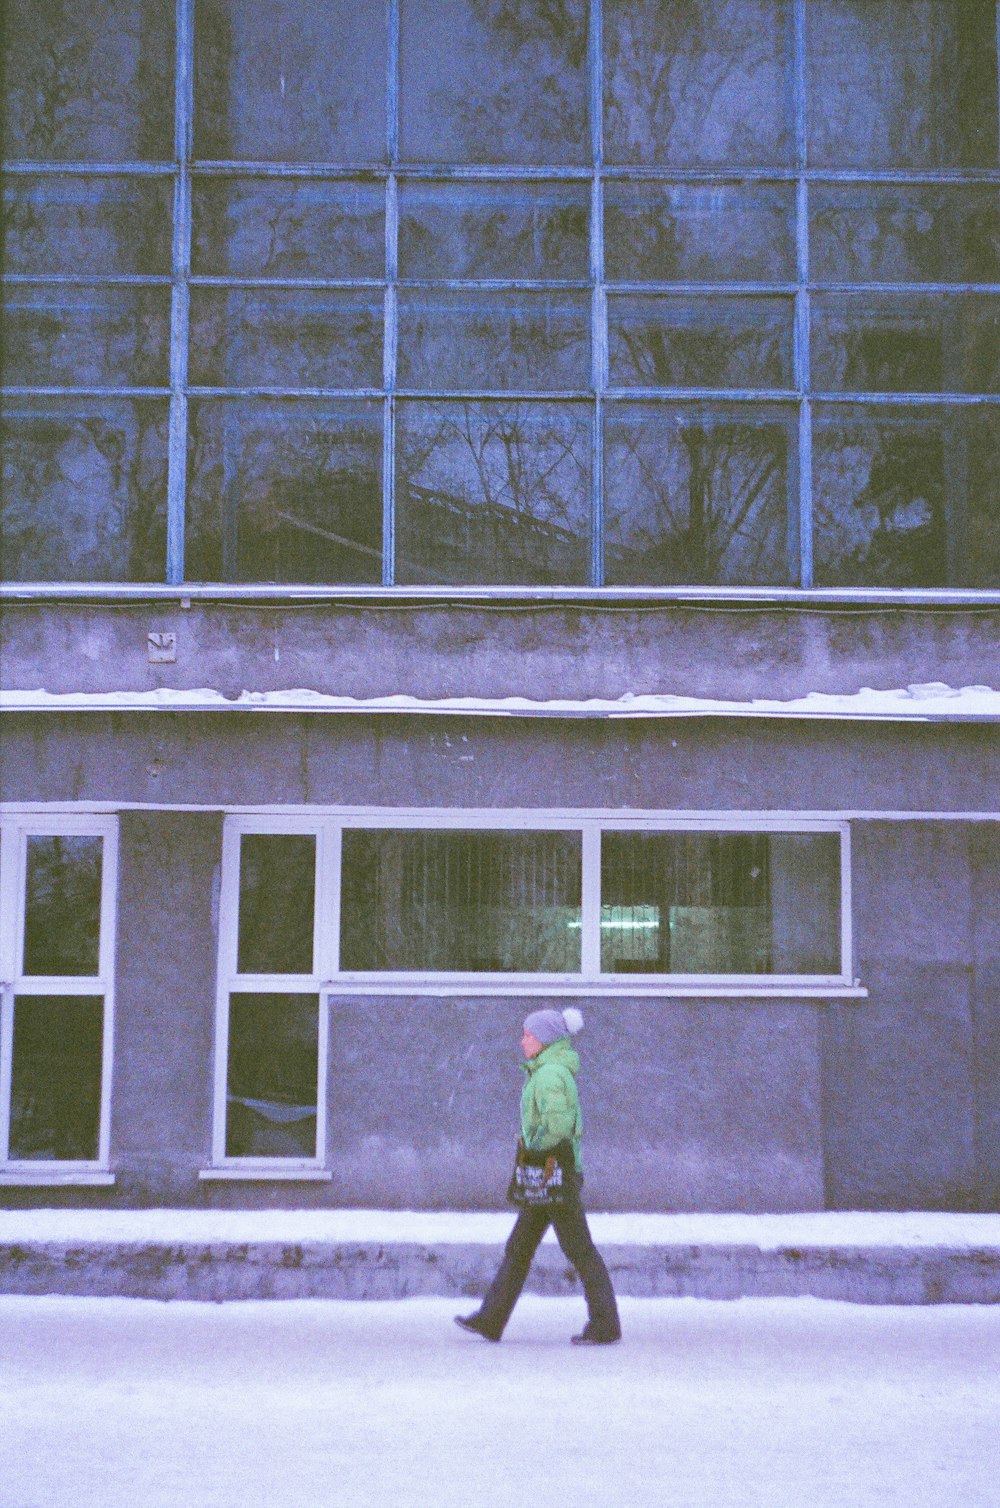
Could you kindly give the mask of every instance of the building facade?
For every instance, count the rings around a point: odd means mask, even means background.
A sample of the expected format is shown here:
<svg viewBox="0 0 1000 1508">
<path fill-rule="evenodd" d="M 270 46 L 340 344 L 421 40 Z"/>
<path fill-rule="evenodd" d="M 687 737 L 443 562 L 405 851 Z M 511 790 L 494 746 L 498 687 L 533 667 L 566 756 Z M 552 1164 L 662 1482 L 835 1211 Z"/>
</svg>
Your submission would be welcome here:
<svg viewBox="0 0 1000 1508">
<path fill-rule="evenodd" d="M 3 11 L 2 654 L 0 800 L 0 1203 L 493 1207 L 501 1201 L 515 1130 L 520 1018 L 543 1001 L 582 1004 L 590 1203 L 617 1209 L 1000 1208 L 1000 26 L 991 0 L 180 0 L 7 0 Z"/>
</svg>

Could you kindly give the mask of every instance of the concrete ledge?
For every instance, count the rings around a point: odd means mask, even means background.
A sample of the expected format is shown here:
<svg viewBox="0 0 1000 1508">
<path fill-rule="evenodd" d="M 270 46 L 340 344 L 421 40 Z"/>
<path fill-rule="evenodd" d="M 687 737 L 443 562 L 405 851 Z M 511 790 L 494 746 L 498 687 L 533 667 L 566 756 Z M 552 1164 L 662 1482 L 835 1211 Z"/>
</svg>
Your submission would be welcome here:
<svg viewBox="0 0 1000 1508">
<path fill-rule="evenodd" d="M 26 1295 L 119 1296 L 153 1299 L 209 1300 L 334 1298 L 375 1300 L 417 1296 L 480 1297 L 495 1269 L 502 1246 L 488 1242 L 217 1241 L 20 1241 L 0 1242 L 0 1293 Z M 870 1304 L 1000 1303 L 1000 1245 L 978 1247 L 837 1245 L 767 1249 L 751 1245 L 601 1244 L 617 1292 L 628 1296 L 726 1299 L 806 1295 Z M 579 1292 L 578 1278 L 555 1245 L 546 1242 L 538 1251 L 525 1291 L 556 1296 Z"/>
</svg>

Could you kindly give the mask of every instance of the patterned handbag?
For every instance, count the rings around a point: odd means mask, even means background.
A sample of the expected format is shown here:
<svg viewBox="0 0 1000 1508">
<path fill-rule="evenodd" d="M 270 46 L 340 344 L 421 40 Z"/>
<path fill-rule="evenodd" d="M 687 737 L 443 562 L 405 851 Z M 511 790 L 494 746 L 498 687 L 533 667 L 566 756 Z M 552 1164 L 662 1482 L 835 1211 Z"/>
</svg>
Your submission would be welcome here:
<svg viewBox="0 0 1000 1508">
<path fill-rule="evenodd" d="M 519 1140 L 513 1173 L 507 1191 L 507 1200 L 519 1207 L 544 1207 L 564 1204 L 571 1195 L 572 1185 L 567 1175 L 574 1167 L 572 1144 L 565 1140 L 549 1151 L 531 1151 Z"/>
</svg>

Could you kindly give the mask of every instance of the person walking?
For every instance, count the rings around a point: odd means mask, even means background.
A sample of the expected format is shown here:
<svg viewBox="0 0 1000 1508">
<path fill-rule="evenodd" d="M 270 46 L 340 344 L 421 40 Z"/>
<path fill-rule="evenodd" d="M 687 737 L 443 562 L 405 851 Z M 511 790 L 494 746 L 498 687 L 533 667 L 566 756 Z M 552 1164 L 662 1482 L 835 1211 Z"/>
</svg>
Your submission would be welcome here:
<svg viewBox="0 0 1000 1508">
<path fill-rule="evenodd" d="M 526 1079 L 521 1098 L 521 1140 L 528 1153 L 551 1153 L 549 1169 L 558 1161 L 563 1170 L 563 1202 L 529 1204 L 522 1207 L 507 1243 L 501 1264 L 478 1310 L 468 1316 L 455 1316 L 456 1325 L 489 1341 L 498 1342 L 520 1294 L 536 1250 L 550 1222 L 564 1254 L 582 1279 L 589 1319 L 581 1333 L 571 1337 L 574 1345 L 603 1345 L 616 1343 L 621 1336 L 617 1304 L 607 1269 L 591 1237 L 581 1199 L 582 1171 L 581 1143 L 582 1123 L 576 1080 L 580 1059 L 569 1038 L 583 1027 L 582 1013 L 572 1006 L 564 1011 L 552 1008 L 531 1012 L 524 1020 L 521 1041 Z"/>
</svg>

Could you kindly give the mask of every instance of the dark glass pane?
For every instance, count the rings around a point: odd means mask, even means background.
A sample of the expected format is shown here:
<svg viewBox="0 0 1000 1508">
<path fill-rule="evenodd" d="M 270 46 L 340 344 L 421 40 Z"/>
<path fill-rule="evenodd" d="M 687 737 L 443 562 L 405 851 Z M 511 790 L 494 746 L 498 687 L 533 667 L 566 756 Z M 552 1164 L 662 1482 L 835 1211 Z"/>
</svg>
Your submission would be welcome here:
<svg viewBox="0 0 1000 1508">
<path fill-rule="evenodd" d="M 581 163 L 590 157 L 587 117 L 587 0 L 409 0 L 401 0 L 400 125 L 403 156 L 410 161 L 503 163 Z"/>
<path fill-rule="evenodd" d="M 383 294 L 378 290 L 224 289 L 212 287 L 192 289 L 190 381 L 200 386 L 259 386 L 338 388 L 382 386 L 383 348 Z"/>
<path fill-rule="evenodd" d="M 820 406 L 815 411 L 813 451 L 814 488 L 814 548 L 816 583 L 825 586 L 932 587 L 950 585 L 997 589 L 1000 584 L 1000 413 L 996 408 Z"/>
<path fill-rule="evenodd" d="M 379 582 L 381 578 L 382 510 L 381 478 L 382 412 L 379 403 L 235 400 L 193 400 L 190 409 L 186 571 L 189 580 L 308 582 Z"/>
<path fill-rule="evenodd" d="M 949 461 L 944 473 L 951 498 L 947 505 L 952 522 L 954 575 L 963 586 L 1000 591 L 1000 406 L 985 406 L 967 408 L 960 417 L 965 437 L 955 447 L 951 439 L 955 418 L 953 409 L 938 416 L 949 442 Z M 966 464 L 968 468 L 967 479 L 962 469 Z"/>
<path fill-rule="evenodd" d="M 28 836 L 27 855 L 23 973 L 27 975 L 98 975 L 99 969 L 100 905 L 101 899 L 102 837 L 101 836 Z"/>
<path fill-rule="evenodd" d="M 193 186 L 192 268 L 196 275 L 290 278 L 382 278 L 385 264 L 384 217 L 385 191 L 381 184 L 281 178 L 234 178 L 196 176 Z"/>
<path fill-rule="evenodd" d="M 401 183 L 399 195 L 399 271 L 403 278 L 496 279 L 506 278 L 587 279 L 589 270 L 589 186 L 577 183 L 432 183 L 416 181 Z"/>
<path fill-rule="evenodd" d="M 8 289 L 3 301 L 0 341 L 4 352 L 3 377 L 7 385 L 30 386 L 166 386 L 169 381 L 170 290 L 161 287 L 33 285 L 20 284 Z"/>
<path fill-rule="evenodd" d="M 95 1161 L 98 1157 L 102 1066 L 103 1002 L 101 997 L 20 996 L 15 999 L 14 1018 L 9 1158 L 14 1159 Z"/>
<path fill-rule="evenodd" d="M 606 0 L 604 11 L 604 137 L 606 158 L 612 162 L 676 166 L 782 164 L 789 161 L 792 146 L 791 39 L 791 4 L 783 0 Z"/>
<path fill-rule="evenodd" d="M 6 158 L 103 161 L 160 160 L 173 156 L 173 8 L 159 0 L 6 0 L 3 15 L 4 75 L 2 134 Z"/>
<path fill-rule="evenodd" d="M 581 882 L 581 840 L 578 833 L 347 830 L 343 836 L 341 923 L 341 969 L 346 970 L 414 970 L 480 972 L 568 972 L 580 970 Z"/>
<path fill-rule="evenodd" d="M 198 158 L 223 160 L 363 163 L 385 158 L 386 7 L 347 0 L 197 0 L 195 46 L 195 150 Z"/>
<path fill-rule="evenodd" d="M 171 226 L 173 183 L 169 177 L 58 175 L 37 177 L 7 176 L 3 182 L 3 262 L 6 271 L 13 274 L 130 274 L 169 275 L 171 268 Z"/>
<path fill-rule="evenodd" d="M 790 184 L 665 184 L 609 180 L 604 184 L 605 268 L 609 280 L 648 281 L 787 281 L 795 277 L 795 187 Z"/>
<path fill-rule="evenodd" d="M 589 354 L 590 306 L 587 294 L 501 291 L 403 291 L 399 294 L 397 379 L 400 386 L 431 390 L 580 389 L 590 385 Z"/>
<path fill-rule="evenodd" d="M 314 914 L 316 840 L 313 835 L 287 834 L 243 834 L 240 843 L 238 973 L 312 973 Z"/>
<path fill-rule="evenodd" d="M 792 385 L 793 302 L 789 299 L 763 297 L 691 298 L 655 295 L 612 295 L 608 301 L 610 383 L 617 387 L 782 388 Z"/>
<path fill-rule="evenodd" d="M 840 901 L 839 838 L 836 834 L 668 833 L 605 832 L 602 836 L 601 968 L 610 973 L 734 974 L 837 974 L 840 969 Z"/>
<path fill-rule="evenodd" d="M 403 583 L 583 584 L 587 578 L 590 523 L 590 409 L 581 405 L 468 402 L 400 405 L 397 444 L 396 576 Z"/>
<path fill-rule="evenodd" d="M 998 156 L 997 67 L 997 18 L 994 0 L 827 0 L 809 7 L 807 28 L 810 161 L 815 165 L 924 168 L 997 165 Z"/>
<path fill-rule="evenodd" d="M 788 502 L 794 443 L 794 415 L 777 408 L 613 405 L 606 410 L 605 578 L 612 585 L 731 584 L 793 584 L 797 578 L 796 511 Z"/>
<path fill-rule="evenodd" d="M 167 442 L 167 406 L 165 401 L 34 398 L 6 400 L 0 426 L 0 499 L 2 503 L 2 574 L 12 580 L 163 581 L 165 569 Z"/>
<path fill-rule="evenodd" d="M 227 1089 L 226 1156 L 314 1159 L 317 1155 L 318 1046 L 318 997 L 314 994 L 233 994 L 230 998 Z"/>
<path fill-rule="evenodd" d="M 921 392 L 1000 392 L 1000 299 L 986 294 L 861 294 L 825 294 L 812 299 L 812 378 L 814 389 L 826 391 Z"/>
<path fill-rule="evenodd" d="M 1000 188 L 996 185 L 905 184 L 869 184 L 851 183 L 810 186 L 810 264 L 812 277 L 818 281 L 951 282 L 1000 281 Z"/>
</svg>

